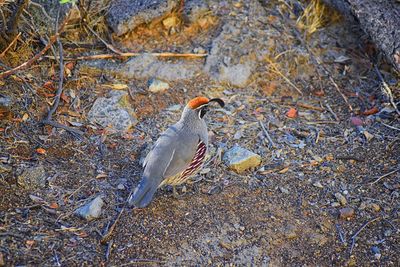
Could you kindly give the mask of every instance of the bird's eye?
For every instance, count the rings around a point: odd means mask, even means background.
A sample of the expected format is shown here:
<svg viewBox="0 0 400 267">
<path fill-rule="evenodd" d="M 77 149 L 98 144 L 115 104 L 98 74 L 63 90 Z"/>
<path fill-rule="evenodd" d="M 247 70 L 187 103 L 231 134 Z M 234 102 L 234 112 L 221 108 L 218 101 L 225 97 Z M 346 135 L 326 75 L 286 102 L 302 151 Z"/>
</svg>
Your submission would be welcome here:
<svg viewBox="0 0 400 267">
<path fill-rule="evenodd" d="M 202 108 L 201 108 L 199 112 L 199 118 L 202 119 L 204 117 L 208 110 L 208 107 L 206 106 Z"/>
</svg>

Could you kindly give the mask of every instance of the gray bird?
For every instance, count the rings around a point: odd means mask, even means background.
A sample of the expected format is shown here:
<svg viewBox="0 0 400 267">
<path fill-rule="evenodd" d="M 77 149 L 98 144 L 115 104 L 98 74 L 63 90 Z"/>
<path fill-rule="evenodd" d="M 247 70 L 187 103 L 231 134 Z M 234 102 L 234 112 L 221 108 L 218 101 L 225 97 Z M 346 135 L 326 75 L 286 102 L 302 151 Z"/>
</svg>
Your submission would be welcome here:
<svg viewBox="0 0 400 267">
<path fill-rule="evenodd" d="M 169 127 L 158 139 L 151 150 L 146 157 L 143 164 L 144 169 L 141 181 L 128 201 L 129 207 L 135 207 L 142 208 L 148 205 L 152 200 L 155 193 L 158 188 L 164 185 L 170 185 L 175 186 L 184 183 L 200 169 L 204 161 L 208 147 L 208 132 L 204 117 L 208 110 L 208 105 L 212 102 L 216 102 L 222 107 L 224 107 L 224 101 L 218 98 L 209 99 L 205 97 L 196 97 L 188 102 L 184 109 L 180 119 L 177 123 Z"/>
</svg>

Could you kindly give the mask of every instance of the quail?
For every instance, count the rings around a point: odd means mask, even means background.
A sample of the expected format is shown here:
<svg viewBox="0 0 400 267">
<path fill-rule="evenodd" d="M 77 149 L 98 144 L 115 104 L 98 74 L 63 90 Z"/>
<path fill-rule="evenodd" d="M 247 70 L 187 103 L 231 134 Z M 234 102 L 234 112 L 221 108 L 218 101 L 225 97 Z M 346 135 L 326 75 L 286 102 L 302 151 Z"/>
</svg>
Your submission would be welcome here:
<svg viewBox="0 0 400 267">
<path fill-rule="evenodd" d="M 128 201 L 129 206 L 141 208 L 146 207 L 152 200 L 157 189 L 164 185 L 170 185 L 174 186 L 182 184 L 199 171 L 204 161 L 208 148 L 208 132 L 206 123 L 204 117 L 208 110 L 208 106 L 213 102 L 217 102 L 222 108 L 225 105 L 223 100 L 218 98 L 209 99 L 201 96 L 191 99 L 183 110 L 180 120 L 163 132 L 145 158 L 143 165 L 144 169 L 141 181 L 131 196 Z"/>
</svg>

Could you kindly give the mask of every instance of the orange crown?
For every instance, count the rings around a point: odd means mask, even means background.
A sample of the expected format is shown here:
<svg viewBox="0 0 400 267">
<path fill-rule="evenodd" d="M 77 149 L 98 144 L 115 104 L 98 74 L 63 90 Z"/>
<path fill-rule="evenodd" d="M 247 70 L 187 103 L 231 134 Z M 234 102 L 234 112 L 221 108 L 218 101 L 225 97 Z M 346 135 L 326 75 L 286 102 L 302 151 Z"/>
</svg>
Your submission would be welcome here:
<svg viewBox="0 0 400 267">
<path fill-rule="evenodd" d="M 195 109 L 205 104 L 208 104 L 209 103 L 209 99 L 205 97 L 197 97 L 195 98 L 194 98 L 188 102 L 188 105 L 191 109 Z"/>
</svg>

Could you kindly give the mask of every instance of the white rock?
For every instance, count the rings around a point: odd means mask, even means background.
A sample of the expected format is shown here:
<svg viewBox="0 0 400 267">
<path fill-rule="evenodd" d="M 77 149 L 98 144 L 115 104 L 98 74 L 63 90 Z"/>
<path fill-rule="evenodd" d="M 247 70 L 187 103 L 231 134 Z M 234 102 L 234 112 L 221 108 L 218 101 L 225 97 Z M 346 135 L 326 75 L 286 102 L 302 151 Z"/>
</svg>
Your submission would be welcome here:
<svg viewBox="0 0 400 267">
<path fill-rule="evenodd" d="M 157 93 L 166 91 L 170 87 L 168 83 L 157 79 L 153 79 L 150 81 L 149 90 L 149 91 L 153 93 Z"/>
<path fill-rule="evenodd" d="M 97 196 L 97 197 L 88 203 L 83 206 L 79 207 L 75 212 L 75 214 L 89 221 L 98 218 L 101 214 L 101 210 L 104 203 L 102 199 L 102 196 Z"/>
</svg>

